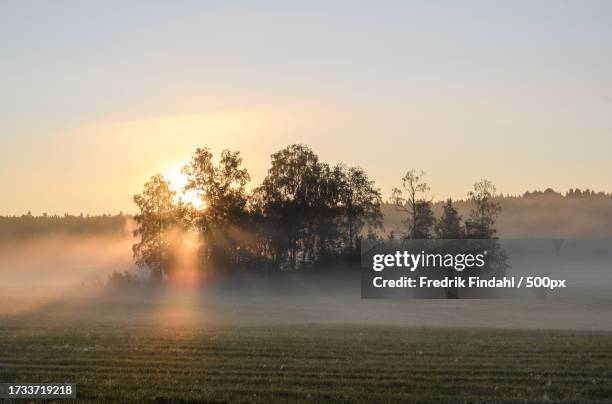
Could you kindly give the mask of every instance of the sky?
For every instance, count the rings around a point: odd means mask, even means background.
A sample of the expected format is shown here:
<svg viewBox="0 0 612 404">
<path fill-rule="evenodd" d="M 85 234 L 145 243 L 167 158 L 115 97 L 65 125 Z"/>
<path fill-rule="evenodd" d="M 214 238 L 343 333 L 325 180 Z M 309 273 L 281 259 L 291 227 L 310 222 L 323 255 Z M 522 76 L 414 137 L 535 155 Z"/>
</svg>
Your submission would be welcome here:
<svg viewBox="0 0 612 404">
<path fill-rule="evenodd" d="M 153 173 L 174 171 L 199 147 L 208 146 L 218 155 L 223 148 L 241 151 L 255 186 L 264 178 L 272 153 L 294 142 L 311 146 L 324 162 L 362 166 L 387 198 L 409 168 L 425 170 L 433 199 L 465 197 L 475 180 L 490 178 L 504 194 L 549 187 L 564 191 L 575 186 L 612 192 L 612 1 L 382 1 L 360 2 L 328 1 L 289 2 L 225 1 L 4 1 L 0 4 L 0 214 L 42 213 L 59 214 L 135 212 L 132 198 Z"/>
</svg>

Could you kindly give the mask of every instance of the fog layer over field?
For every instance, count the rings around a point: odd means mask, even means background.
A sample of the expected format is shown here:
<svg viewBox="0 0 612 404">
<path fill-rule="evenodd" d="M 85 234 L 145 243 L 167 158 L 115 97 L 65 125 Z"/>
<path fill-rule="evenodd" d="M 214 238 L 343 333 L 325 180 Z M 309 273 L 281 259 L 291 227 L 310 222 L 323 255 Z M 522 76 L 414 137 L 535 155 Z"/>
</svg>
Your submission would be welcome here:
<svg viewBox="0 0 612 404">
<path fill-rule="evenodd" d="M 60 327 L 91 322 L 121 325 L 145 325 L 158 332 L 175 328 L 198 328 L 222 325 L 261 325 L 315 323 L 377 324 L 412 326 L 570 329 L 583 330 L 612 330 L 612 301 L 604 295 L 557 298 L 553 292 L 541 300 L 534 294 L 524 295 L 522 299 L 482 300 L 405 300 L 360 299 L 359 272 L 330 277 L 322 275 L 296 276 L 273 280 L 252 276 L 218 283 L 216 287 L 200 289 L 183 285 L 150 286 L 144 285 L 128 288 L 111 288 L 95 284 L 95 280 L 104 280 L 111 271 L 129 269 L 137 273 L 142 270 L 132 267 L 130 249 L 131 237 L 101 236 L 70 236 L 62 235 L 2 244 L 2 281 L 0 292 L 0 321 L 33 321 L 45 326 Z"/>
<path fill-rule="evenodd" d="M 89 291 L 48 299 L 11 296 L 0 296 L 0 323 L 36 324 L 41 327 L 61 328 L 104 324 L 110 327 L 131 326 L 147 326 L 154 332 L 162 333 L 179 328 L 192 328 L 197 329 L 222 326 L 244 326 L 294 324 L 332 324 L 387 325 L 425 327 L 455 327 L 540 329 L 612 330 L 612 300 L 554 299 L 539 300 L 535 298 L 516 300 L 372 300 L 353 295 L 248 295 L 166 289 L 153 291 Z"/>
<path fill-rule="evenodd" d="M 53 234 L 24 239 L 4 240 L 0 244 L 0 274 L 1 278 L 0 289 L 24 290 L 29 293 L 35 291 L 44 295 L 53 295 L 86 283 L 93 283 L 104 280 L 113 270 L 135 270 L 131 257 L 131 245 L 133 241 L 130 235 L 120 233 L 111 235 L 105 234 L 98 235 L 94 234 L 81 235 L 61 234 Z"/>
<path fill-rule="evenodd" d="M 337 323 L 382 324 L 429 326 L 525 328 L 612 329 L 612 302 L 605 288 L 594 294 L 566 294 L 562 299 L 549 292 L 545 297 L 528 294 L 517 300 L 361 300 L 358 272 L 342 274 L 333 278 L 324 276 L 325 270 L 307 277 L 296 275 L 280 281 L 271 281 L 259 275 L 223 282 L 217 287 L 200 290 L 183 286 L 149 287 L 140 286 L 132 289 L 114 290 L 95 284 L 104 282 L 112 271 L 128 271 L 146 277 L 146 271 L 135 267 L 132 260 L 131 246 L 134 241 L 131 232 L 130 218 L 126 216 L 124 224 L 111 231 L 67 232 L 37 232 L 15 236 L 5 233 L 0 241 L 0 320 L 27 318 L 37 318 L 55 324 L 99 320 L 110 322 L 151 324 L 162 328 L 176 326 L 205 326 L 213 324 Z M 525 206 L 520 215 L 512 206 L 506 206 L 500 217 L 500 237 L 563 237 L 586 238 L 589 233 L 601 237 L 608 236 L 602 227 L 607 229 L 609 204 L 600 206 L 592 212 L 576 207 L 576 216 L 565 215 L 556 222 L 548 215 L 542 216 L 540 211 L 547 205 L 552 213 L 549 202 L 518 201 L 526 205 L 542 205 L 540 209 Z M 601 217 L 600 226 L 587 225 L 590 221 L 579 217 L 591 217 L 596 214 Z M 599 276 L 584 278 L 590 287 L 597 285 Z M 390 230 L 395 222 L 387 216 L 385 227 Z M 532 228 L 546 229 L 533 236 Z M 587 228 L 598 230 L 590 233 Z"/>
</svg>

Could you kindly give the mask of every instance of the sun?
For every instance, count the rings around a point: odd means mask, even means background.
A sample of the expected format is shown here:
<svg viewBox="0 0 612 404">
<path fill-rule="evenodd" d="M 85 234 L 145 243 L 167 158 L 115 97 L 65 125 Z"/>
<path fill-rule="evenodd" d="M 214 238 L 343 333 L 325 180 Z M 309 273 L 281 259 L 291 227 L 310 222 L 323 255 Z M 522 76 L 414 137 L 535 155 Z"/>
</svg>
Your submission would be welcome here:
<svg viewBox="0 0 612 404">
<path fill-rule="evenodd" d="M 182 201 L 191 205 L 198 210 L 205 208 L 205 203 L 199 196 L 195 190 L 190 190 L 184 191 L 183 188 L 187 185 L 188 179 L 186 175 L 182 173 L 182 165 L 178 164 L 162 172 L 162 174 L 166 180 L 170 182 L 170 189 L 176 192 L 175 201 L 176 202 Z"/>
</svg>

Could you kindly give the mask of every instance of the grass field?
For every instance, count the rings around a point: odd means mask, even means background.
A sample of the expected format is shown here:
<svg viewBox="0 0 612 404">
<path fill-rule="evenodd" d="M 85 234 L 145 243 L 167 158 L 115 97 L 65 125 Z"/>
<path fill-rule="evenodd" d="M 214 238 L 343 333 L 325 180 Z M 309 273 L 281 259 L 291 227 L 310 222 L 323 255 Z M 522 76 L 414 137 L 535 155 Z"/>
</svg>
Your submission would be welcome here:
<svg viewBox="0 0 612 404">
<path fill-rule="evenodd" d="M 578 332 L 423 328 L 388 326 L 326 325 L 221 326 L 195 329 L 154 329 L 142 326 L 125 326 L 115 328 L 104 325 L 64 328 L 37 328 L 8 322 L 0 329 L 0 381 L 21 382 L 76 382 L 79 400 L 130 401 L 158 401 L 263 402 L 278 401 L 401 402 L 609 402 L 612 398 L 612 334 L 600 332 Z"/>
<path fill-rule="evenodd" d="M 173 402 L 437 402 L 442 403 L 473 402 L 612 402 L 612 339 L 610 302 L 502 301 L 364 301 L 357 297 L 285 296 L 210 296 L 178 294 L 137 294 L 132 291 L 120 294 L 87 295 L 62 299 L 0 298 L 0 382 L 75 382 L 79 401 L 132 402 L 146 401 Z"/>
</svg>

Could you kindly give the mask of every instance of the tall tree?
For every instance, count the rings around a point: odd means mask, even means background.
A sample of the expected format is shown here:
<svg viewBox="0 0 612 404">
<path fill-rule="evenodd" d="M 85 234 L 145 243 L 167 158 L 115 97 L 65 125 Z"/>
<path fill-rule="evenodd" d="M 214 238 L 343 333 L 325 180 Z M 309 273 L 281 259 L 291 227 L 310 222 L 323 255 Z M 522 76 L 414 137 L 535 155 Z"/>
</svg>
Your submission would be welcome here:
<svg viewBox="0 0 612 404">
<path fill-rule="evenodd" d="M 391 201 L 395 204 L 398 209 L 408 213 L 409 216 L 405 223 L 408 225 L 408 231 L 405 236 L 410 239 L 427 238 L 431 236 L 432 227 L 435 221 L 431 207 L 431 202 L 425 199 L 425 195 L 430 189 L 427 183 L 421 180 L 425 172 L 412 169 L 406 173 L 402 179 L 402 189 L 394 188 L 392 192 Z"/>
<path fill-rule="evenodd" d="M 495 235 L 496 231 L 494 226 L 498 215 L 501 210 L 501 206 L 496 200 L 496 188 L 490 180 L 484 179 L 474 184 L 474 189 L 468 193 L 469 199 L 473 205 L 470 215 L 465 224 L 467 237 L 472 238 L 491 238 Z"/>
<path fill-rule="evenodd" d="M 483 273 L 493 276 L 498 276 L 502 275 L 508 267 L 507 260 L 507 254 L 502 248 L 496 235 L 495 224 L 497 217 L 501 210 L 501 206 L 497 200 L 496 188 L 491 181 L 484 179 L 474 184 L 474 189 L 468 194 L 473 205 L 470 215 L 465 224 L 466 237 L 472 239 L 478 239 L 471 241 L 477 245 L 479 250 L 483 250 L 487 251 L 487 256 L 486 265 L 482 270 Z"/>
<path fill-rule="evenodd" d="M 452 199 L 448 198 L 443 207 L 443 212 L 440 218 L 435 225 L 435 232 L 437 237 L 441 239 L 461 239 L 464 235 L 464 229 L 461 223 L 461 217 L 454 205 Z"/>
<path fill-rule="evenodd" d="M 242 167 L 242 159 L 239 153 L 226 150 L 222 151 L 218 164 L 213 163 L 213 156 L 209 148 L 197 148 L 190 162 L 182 169 L 188 180 L 184 190 L 194 190 L 202 201 L 204 207 L 201 211 L 197 211 L 195 221 L 203 239 L 204 257 L 210 263 L 224 269 L 238 263 L 239 259 L 240 243 L 245 234 L 243 227 L 247 219 L 247 196 L 245 188 L 250 178 L 247 169 Z"/>
<path fill-rule="evenodd" d="M 290 268 L 296 269 L 300 258 L 302 263 L 306 263 L 314 251 L 313 227 L 317 214 L 321 215 L 324 206 L 328 205 L 330 196 L 325 194 L 330 190 L 326 181 L 330 171 L 328 166 L 320 162 L 318 156 L 310 149 L 304 145 L 296 144 L 287 147 L 272 155 L 271 167 L 261 186 L 255 190 L 256 198 L 261 205 L 261 210 L 269 225 L 270 232 L 268 239 L 277 265 L 282 266 L 287 263 Z"/>
<path fill-rule="evenodd" d="M 341 172 L 339 176 L 341 189 L 340 194 L 340 201 L 343 207 L 346 230 L 346 236 L 349 253 L 355 253 L 357 250 L 357 245 L 361 238 L 366 227 L 373 230 L 381 228 L 383 216 L 381 210 L 382 197 L 379 189 L 375 188 L 374 181 L 370 180 L 368 176 L 362 168 L 358 167 L 352 167 L 347 170 L 340 166 L 336 168 Z"/>
<path fill-rule="evenodd" d="M 167 275 L 170 269 L 172 256 L 172 251 L 175 241 L 175 235 L 178 227 L 181 227 L 181 208 L 174 203 L 175 192 L 170 189 L 168 183 L 160 173 L 152 177 L 144 186 L 144 191 L 140 194 L 134 195 L 133 199 L 140 211 L 135 216 L 137 227 L 134 233 L 134 237 L 140 237 L 140 241 L 133 245 L 133 254 L 136 264 L 140 267 L 148 267 L 151 272 L 151 277 L 156 280 L 161 280 L 165 274 Z"/>
<path fill-rule="evenodd" d="M 410 238 L 417 239 L 427 239 L 432 237 L 432 230 L 436 220 L 432 208 L 432 202 L 425 200 L 417 200 L 414 210 L 413 223 L 411 230 Z"/>
<path fill-rule="evenodd" d="M 440 218 L 435 225 L 436 236 L 440 239 L 453 240 L 445 246 L 446 251 L 451 251 L 455 253 L 459 253 L 466 247 L 455 240 L 463 238 L 465 236 L 463 227 L 461 223 L 461 218 L 451 199 L 449 197 L 443 206 L 443 212 Z M 447 299 L 455 299 L 459 297 L 459 290 L 455 287 L 447 287 L 445 290 Z M 450 267 L 446 269 L 446 274 L 447 278 L 451 279 L 458 274 Z"/>
</svg>

